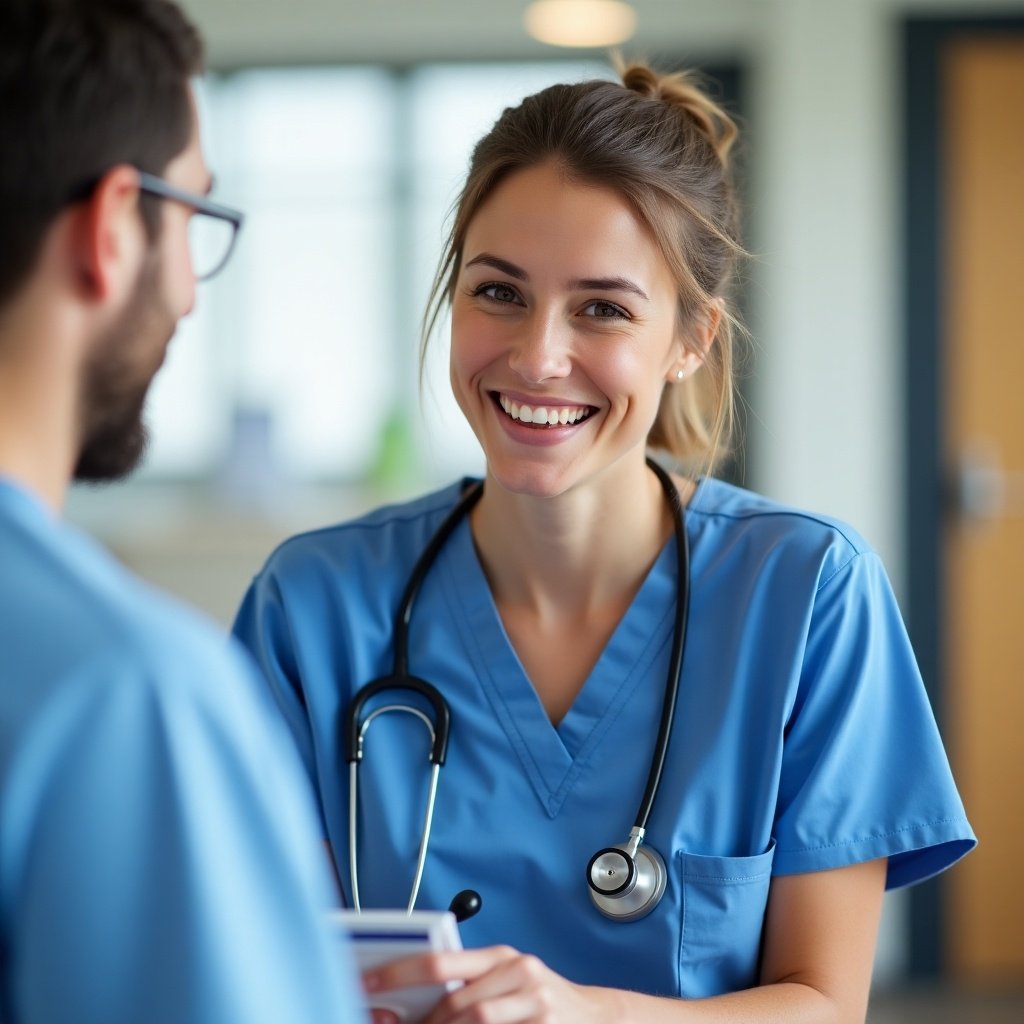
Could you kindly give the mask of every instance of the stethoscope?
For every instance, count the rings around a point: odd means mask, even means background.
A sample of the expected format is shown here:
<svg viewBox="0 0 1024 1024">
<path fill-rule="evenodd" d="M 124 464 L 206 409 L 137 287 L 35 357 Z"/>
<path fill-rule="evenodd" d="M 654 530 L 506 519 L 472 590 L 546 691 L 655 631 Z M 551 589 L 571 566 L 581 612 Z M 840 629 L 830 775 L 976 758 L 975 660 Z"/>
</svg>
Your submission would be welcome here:
<svg viewBox="0 0 1024 1024">
<path fill-rule="evenodd" d="M 358 766 L 364 756 L 366 736 L 372 721 L 389 712 L 408 713 L 422 722 L 430 735 L 430 777 L 427 802 L 407 912 L 413 911 L 419 893 L 429 842 L 440 770 L 445 761 L 451 725 L 450 706 L 435 686 L 408 673 L 408 631 L 415 599 L 424 580 L 451 533 L 482 497 L 483 481 L 478 481 L 467 491 L 443 521 L 412 570 L 397 610 L 394 632 L 394 665 L 392 673 L 366 684 L 355 695 L 343 718 L 343 748 L 349 768 L 349 817 L 348 836 L 351 889 L 354 910 L 361 910 L 357 853 Z M 588 861 L 586 875 L 591 901 L 604 916 L 619 921 L 638 920 L 651 912 L 663 897 L 667 876 L 664 860 L 654 848 L 644 844 L 647 824 L 660 783 L 673 724 L 685 644 L 689 598 L 689 551 L 681 499 L 668 473 L 649 457 L 646 462 L 659 480 L 672 511 L 677 550 L 677 592 L 673 638 L 659 728 L 646 785 L 634 824 L 626 842 L 598 850 Z M 411 703 L 389 703 L 361 716 L 367 701 L 388 690 L 402 690 L 421 695 L 432 709 L 433 717 Z M 461 921 L 480 909 L 480 896 L 466 889 L 454 898 L 450 908 Z"/>
</svg>

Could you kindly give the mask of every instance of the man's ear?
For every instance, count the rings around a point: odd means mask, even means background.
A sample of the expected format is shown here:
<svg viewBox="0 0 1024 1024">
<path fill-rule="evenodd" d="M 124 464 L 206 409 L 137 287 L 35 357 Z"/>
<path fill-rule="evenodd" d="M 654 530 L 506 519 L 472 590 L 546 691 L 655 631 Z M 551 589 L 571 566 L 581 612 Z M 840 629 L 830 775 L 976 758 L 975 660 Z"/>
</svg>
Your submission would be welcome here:
<svg viewBox="0 0 1024 1024">
<path fill-rule="evenodd" d="M 101 301 L 118 300 L 133 289 L 146 246 L 145 228 L 139 213 L 139 193 L 138 172 L 128 164 L 116 166 L 105 173 L 83 205 L 75 226 L 74 256 L 79 284 L 91 299 Z"/>
</svg>

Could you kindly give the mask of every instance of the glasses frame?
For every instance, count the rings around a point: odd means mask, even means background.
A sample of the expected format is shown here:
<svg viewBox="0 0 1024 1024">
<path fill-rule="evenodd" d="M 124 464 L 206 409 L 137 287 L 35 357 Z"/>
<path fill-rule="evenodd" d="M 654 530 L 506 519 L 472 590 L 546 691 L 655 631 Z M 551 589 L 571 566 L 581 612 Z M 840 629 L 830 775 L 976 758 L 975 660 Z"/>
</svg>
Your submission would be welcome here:
<svg viewBox="0 0 1024 1024">
<path fill-rule="evenodd" d="M 158 176 L 139 170 L 139 191 L 191 207 L 197 214 L 225 221 L 233 225 L 231 239 L 220 262 L 211 270 L 202 275 L 196 275 L 196 281 L 206 281 L 216 275 L 227 263 L 234 249 L 239 230 L 244 223 L 245 217 L 241 211 L 214 201 L 205 196 L 173 185 Z"/>
</svg>

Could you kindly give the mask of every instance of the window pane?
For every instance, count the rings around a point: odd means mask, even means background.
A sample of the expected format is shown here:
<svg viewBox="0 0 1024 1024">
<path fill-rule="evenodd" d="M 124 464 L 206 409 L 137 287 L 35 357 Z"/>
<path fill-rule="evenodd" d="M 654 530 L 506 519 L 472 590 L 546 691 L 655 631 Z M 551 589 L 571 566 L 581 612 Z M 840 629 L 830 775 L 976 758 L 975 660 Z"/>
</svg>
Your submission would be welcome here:
<svg viewBox="0 0 1024 1024">
<path fill-rule="evenodd" d="M 389 269 L 392 259 L 393 98 L 390 76 L 382 70 L 284 70 L 242 73 L 229 81 L 223 111 L 234 127 L 233 161 L 225 168 L 249 217 L 239 255 L 245 272 L 237 312 L 236 403 L 245 410 L 261 410 L 267 417 L 272 474 L 288 477 L 347 477 L 362 474 L 374 458 L 374 444 L 392 400 L 389 371 L 393 361 Z"/>
<path fill-rule="evenodd" d="M 217 278 L 199 286 L 196 311 L 182 326 L 152 392 L 149 416 L 154 438 L 147 476 L 222 476 L 229 485 L 260 491 L 289 480 L 360 479 L 413 463 L 411 489 L 483 467 L 480 451 L 451 396 L 447 375 L 447 320 L 443 317 L 432 343 L 421 403 L 418 387 L 418 352 L 421 320 L 447 226 L 446 217 L 467 170 L 471 148 L 507 106 L 550 83 L 609 76 L 609 67 L 593 61 L 531 64 L 433 65 L 401 73 L 382 68 L 260 69 L 204 82 L 199 94 L 207 158 L 217 182 L 214 196 L 245 211 L 246 219 L 230 262 Z"/>
<path fill-rule="evenodd" d="M 219 278 L 215 287 L 199 285 L 193 312 L 179 323 L 177 331 L 169 346 L 164 366 L 153 382 L 147 403 L 146 420 L 150 430 L 150 446 L 145 460 L 136 475 L 139 479 L 181 476 L 209 476 L 214 474 L 222 462 L 230 440 L 230 377 L 225 375 L 224 351 L 216 341 L 217 306 L 221 282 Z M 218 84 L 215 78 L 195 83 L 207 160 L 216 168 L 211 152 L 217 146 L 216 105 L 214 97 Z"/>
</svg>

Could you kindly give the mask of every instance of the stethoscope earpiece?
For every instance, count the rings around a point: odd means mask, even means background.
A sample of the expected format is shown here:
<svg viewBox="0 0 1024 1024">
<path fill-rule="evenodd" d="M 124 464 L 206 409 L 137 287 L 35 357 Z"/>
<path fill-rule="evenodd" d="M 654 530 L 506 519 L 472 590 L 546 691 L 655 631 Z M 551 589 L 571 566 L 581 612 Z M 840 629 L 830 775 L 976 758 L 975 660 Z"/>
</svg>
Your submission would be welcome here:
<svg viewBox="0 0 1024 1024">
<path fill-rule="evenodd" d="M 429 842 L 440 769 L 445 762 L 450 728 L 450 712 L 447 702 L 436 688 L 422 679 L 396 674 L 376 680 L 361 689 L 353 700 L 344 717 L 343 732 L 344 753 L 349 766 L 349 854 L 353 909 L 361 911 L 357 849 L 357 833 L 359 765 L 363 758 L 366 734 L 373 721 L 381 715 L 395 712 L 412 715 L 423 723 L 429 735 L 431 748 L 429 759 L 431 767 L 428 795 L 419 851 L 407 909 L 409 913 L 414 909 L 419 890 Z M 432 706 L 434 721 L 424 712 L 411 704 L 388 704 L 363 717 L 362 710 L 367 701 L 380 693 L 396 689 L 405 690 L 420 695 Z"/>
<path fill-rule="evenodd" d="M 461 891 L 454 896 L 449 905 L 448 909 L 455 917 L 457 922 L 461 923 L 476 915 L 482 909 L 482 899 L 479 893 L 471 889 Z"/>
</svg>

